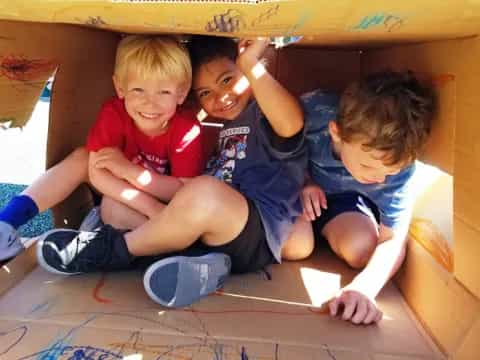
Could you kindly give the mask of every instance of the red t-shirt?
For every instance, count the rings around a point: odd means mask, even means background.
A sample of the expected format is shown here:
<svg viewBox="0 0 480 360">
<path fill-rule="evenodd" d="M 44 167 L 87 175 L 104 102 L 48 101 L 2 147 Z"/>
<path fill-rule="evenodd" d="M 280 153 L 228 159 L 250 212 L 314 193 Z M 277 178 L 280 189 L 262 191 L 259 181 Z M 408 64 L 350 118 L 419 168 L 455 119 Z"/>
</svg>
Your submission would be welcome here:
<svg viewBox="0 0 480 360">
<path fill-rule="evenodd" d="M 86 146 L 89 151 L 97 151 L 106 147 L 115 147 L 120 148 L 127 159 L 148 169 L 156 171 L 161 174 L 165 174 L 177 177 L 193 177 L 201 174 L 204 169 L 204 159 L 202 151 L 202 128 L 192 113 L 185 111 L 179 111 L 173 116 L 165 133 L 152 137 L 146 135 L 138 129 L 126 111 L 123 100 L 116 97 L 105 102 L 102 107 L 94 124 L 89 132 Z"/>
</svg>

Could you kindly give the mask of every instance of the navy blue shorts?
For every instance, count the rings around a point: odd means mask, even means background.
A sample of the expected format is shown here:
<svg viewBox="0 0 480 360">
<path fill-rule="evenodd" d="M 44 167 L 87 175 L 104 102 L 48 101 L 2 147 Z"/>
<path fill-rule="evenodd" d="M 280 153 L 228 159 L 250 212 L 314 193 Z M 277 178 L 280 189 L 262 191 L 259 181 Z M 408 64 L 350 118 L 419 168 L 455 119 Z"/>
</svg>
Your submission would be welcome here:
<svg viewBox="0 0 480 360">
<path fill-rule="evenodd" d="M 342 193 L 339 193 L 327 195 L 327 209 L 322 209 L 321 216 L 312 222 L 313 229 L 316 241 L 323 239 L 322 232 L 325 225 L 334 218 L 339 215 L 346 212 L 358 212 L 376 220 L 378 225 L 380 222 L 380 213 L 378 208 L 374 202 L 364 195 L 356 192 L 346 192 Z"/>
</svg>

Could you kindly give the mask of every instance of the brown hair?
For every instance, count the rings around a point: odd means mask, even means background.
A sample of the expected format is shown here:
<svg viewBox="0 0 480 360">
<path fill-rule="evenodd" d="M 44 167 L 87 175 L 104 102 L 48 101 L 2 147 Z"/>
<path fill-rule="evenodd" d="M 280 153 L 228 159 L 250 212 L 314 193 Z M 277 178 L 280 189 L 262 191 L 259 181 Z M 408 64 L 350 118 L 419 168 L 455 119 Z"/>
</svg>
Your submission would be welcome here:
<svg viewBox="0 0 480 360">
<path fill-rule="evenodd" d="M 389 165 L 400 164 L 407 164 L 415 160 L 425 143 L 431 130 L 431 124 L 435 106 L 435 98 L 431 89 L 426 86 L 422 86 L 410 71 L 404 72 L 386 71 L 369 75 L 364 79 L 349 86 L 344 92 L 340 100 L 338 112 L 337 123 L 341 139 L 346 142 L 361 141 L 364 147 L 386 152 L 385 163 Z"/>
</svg>

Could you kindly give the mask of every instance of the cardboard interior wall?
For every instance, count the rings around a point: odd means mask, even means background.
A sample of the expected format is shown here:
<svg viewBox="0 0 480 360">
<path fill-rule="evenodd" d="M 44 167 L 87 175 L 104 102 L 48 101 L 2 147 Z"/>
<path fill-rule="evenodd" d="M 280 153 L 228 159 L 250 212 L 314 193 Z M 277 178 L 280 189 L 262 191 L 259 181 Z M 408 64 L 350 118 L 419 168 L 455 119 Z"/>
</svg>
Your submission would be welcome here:
<svg viewBox="0 0 480 360">
<path fill-rule="evenodd" d="M 436 82 L 440 100 L 440 113 L 425 160 L 454 176 L 454 274 L 447 272 L 421 247 L 412 242 L 405 266 L 398 278 L 398 283 L 409 304 L 437 342 L 447 354 L 458 355 L 458 359 L 468 359 L 474 352 L 473 345 L 480 335 L 479 324 L 480 269 L 475 261 L 480 249 L 478 242 L 480 225 L 477 214 L 480 207 L 480 195 L 475 186 L 480 177 L 480 149 L 478 140 L 480 128 L 475 116 L 479 109 L 480 99 L 476 88 L 480 79 L 480 68 L 476 63 L 480 50 L 480 41 L 476 38 L 470 38 L 415 45 L 400 45 L 377 50 L 367 49 L 362 52 L 342 49 L 326 50 L 319 48 L 289 48 L 279 51 L 271 63 L 275 75 L 296 94 L 318 87 L 340 90 L 349 82 L 359 78 L 362 74 L 389 66 L 400 69 L 409 68 Z M 0 52 L 3 56 L 2 74 L 5 75 L 5 59 L 10 55 L 21 55 L 26 59 L 35 59 L 36 71 L 32 77 L 22 78 L 20 86 L 7 76 L 0 77 L 0 96 L 20 119 L 33 107 L 31 99 L 40 93 L 45 80 L 57 69 L 53 91 L 48 144 L 48 165 L 53 165 L 81 143 L 103 100 L 112 93 L 111 78 L 115 48 L 119 38 L 117 33 L 63 25 L 26 23 L 2 21 L 0 25 Z M 57 225 L 76 226 L 90 204 L 87 192 L 79 192 L 55 210 Z M 33 74 L 24 71 L 22 76 Z"/>
</svg>

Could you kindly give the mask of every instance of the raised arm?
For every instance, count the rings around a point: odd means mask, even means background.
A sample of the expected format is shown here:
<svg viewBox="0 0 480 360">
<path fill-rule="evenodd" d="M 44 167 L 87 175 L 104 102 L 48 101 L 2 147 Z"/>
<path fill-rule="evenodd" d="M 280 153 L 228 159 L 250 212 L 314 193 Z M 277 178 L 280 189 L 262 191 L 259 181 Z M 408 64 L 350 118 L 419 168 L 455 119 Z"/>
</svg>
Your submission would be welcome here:
<svg viewBox="0 0 480 360">
<path fill-rule="evenodd" d="M 281 137 L 291 137 L 300 131 L 303 127 L 304 122 L 302 109 L 297 99 L 286 90 L 266 69 L 260 59 L 269 43 L 268 38 L 257 38 L 252 40 L 241 40 L 239 43 L 239 54 L 237 60 L 237 64 L 248 80 L 256 100 L 276 134 Z"/>
</svg>

